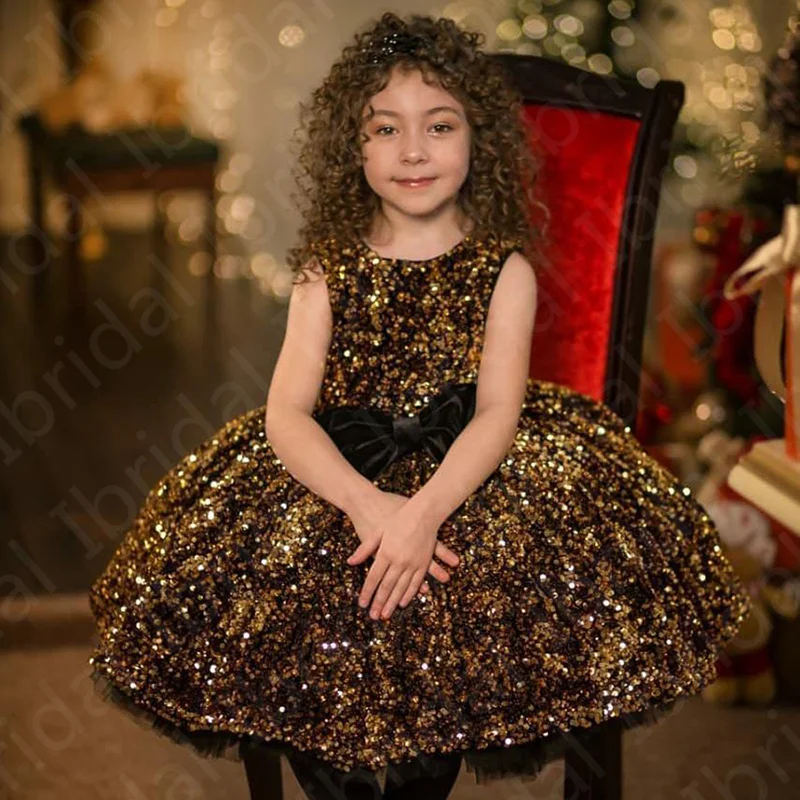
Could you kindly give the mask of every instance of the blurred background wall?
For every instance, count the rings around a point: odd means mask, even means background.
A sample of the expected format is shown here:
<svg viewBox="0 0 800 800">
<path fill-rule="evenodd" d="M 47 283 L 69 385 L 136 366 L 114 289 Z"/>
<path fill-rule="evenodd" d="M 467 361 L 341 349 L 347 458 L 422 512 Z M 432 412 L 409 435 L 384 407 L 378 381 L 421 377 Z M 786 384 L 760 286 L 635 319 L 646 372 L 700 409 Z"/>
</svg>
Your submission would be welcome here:
<svg viewBox="0 0 800 800">
<path fill-rule="evenodd" d="M 562 50 L 573 63 L 591 64 L 576 57 L 570 41 L 591 41 L 594 21 L 596 50 L 605 49 L 598 37 L 610 38 L 610 31 L 599 25 L 607 7 L 616 9 L 615 62 L 626 67 L 647 67 L 661 77 L 684 79 L 691 90 L 684 120 L 705 105 L 699 121 L 713 133 L 724 116 L 728 131 L 735 130 L 735 120 L 755 116 L 746 108 L 730 106 L 721 93 L 714 103 L 714 89 L 732 81 L 729 65 L 746 64 L 754 70 L 777 49 L 794 6 L 792 0 L 736 2 L 641 0 L 635 3 L 603 3 L 593 0 L 512 3 L 505 0 L 467 0 L 436 6 L 411 0 L 387 5 L 358 0 L 308 0 L 304 2 L 264 2 L 260 0 L 145 0 L 135 3 L 118 0 L 98 0 L 88 12 L 96 27 L 91 51 L 120 80 L 132 79 L 142 68 L 172 74 L 184 81 L 187 116 L 195 130 L 209 132 L 223 139 L 240 181 L 230 178 L 226 184 L 247 197 L 255 221 L 248 231 L 251 252 L 263 248 L 279 254 L 289 244 L 291 227 L 296 222 L 286 201 L 286 142 L 294 124 L 296 103 L 315 86 L 354 29 L 383 10 L 444 13 L 487 34 L 487 48 L 560 54 Z M 0 149 L 4 172 L 0 190 L 0 230 L 15 231 L 25 226 L 27 195 L 25 146 L 15 127 L 15 115 L 36 106 L 45 94 L 56 89 L 63 77 L 58 6 L 53 0 L 2 1 L 0 23 L 0 69 L 3 104 Z M 678 185 L 665 190 L 680 195 L 665 207 L 664 225 L 685 227 L 691 210 L 723 194 L 715 170 L 701 162 L 696 169 L 706 180 L 683 193 Z M 153 209 L 144 197 L 118 198 L 101 212 L 104 226 L 142 229 L 149 224 Z M 721 35 L 735 26 L 753 29 L 751 49 L 731 48 Z M 543 19 L 549 19 L 549 38 L 560 35 L 562 40 L 547 49 L 539 28 Z M 47 212 L 55 224 L 64 221 L 57 202 L 51 202 Z M 762 107 L 756 86 L 755 96 L 746 103 L 757 111 Z M 736 186 L 726 188 L 728 198 L 735 194 Z M 181 213 L 191 213 L 186 200 Z"/>
</svg>

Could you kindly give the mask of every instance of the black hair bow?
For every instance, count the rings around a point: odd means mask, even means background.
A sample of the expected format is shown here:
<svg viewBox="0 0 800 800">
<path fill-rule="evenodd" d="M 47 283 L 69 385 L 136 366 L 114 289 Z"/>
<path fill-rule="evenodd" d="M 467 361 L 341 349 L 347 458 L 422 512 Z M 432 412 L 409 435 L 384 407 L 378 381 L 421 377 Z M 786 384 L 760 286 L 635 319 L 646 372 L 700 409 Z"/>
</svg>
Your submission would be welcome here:
<svg viewBox="0 0 800 800">
<path fill-rule="evenodd" d="M 440 463 L 452 443 L 474 415 L 475 408 L 476 386 L 474 382 L 457 384 L 449 383 L 415 416 L 401 416 L 393 418 L 387 413 L 372 407 L 342 406 L 326 409 L 314 416 L 316 420 L 331 438 L 347 460 L 364 476 L 373 479 L 396 460 L 416 450 L 424 449 Z"/>
<path fill-rule="evenodd" d="M 396 31 L 385 35 L 379 39 L 370 41 L 368 45 L 363 49 L 363 54 L 367 63 L 374 64 L 380 64 L 396 53 L 400 53 L 408 55 L 416 55 L 425 47 L 425 40 L 420 36 L 403 31 Z"/>
</svg>

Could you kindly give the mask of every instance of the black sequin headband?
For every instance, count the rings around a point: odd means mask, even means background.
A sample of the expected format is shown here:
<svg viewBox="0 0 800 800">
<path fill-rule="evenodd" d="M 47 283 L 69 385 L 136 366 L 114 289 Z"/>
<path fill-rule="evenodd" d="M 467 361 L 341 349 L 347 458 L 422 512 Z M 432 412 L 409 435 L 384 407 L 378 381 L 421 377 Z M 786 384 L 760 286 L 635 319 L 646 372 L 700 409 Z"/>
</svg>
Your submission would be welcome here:
<svg viewBox="0 0 800 800">
<path fill-rule="evenodd" d="M 421 37 L 401 31 L 387 34 L 376 41 L 370 41 L 363 50 L 366 63 L 373 64 L 378 64 L 382 63 L 395 53 L 401 53 L 409 55 L 415 55 L 425 46 L 425 42 Z"/>
</svg>

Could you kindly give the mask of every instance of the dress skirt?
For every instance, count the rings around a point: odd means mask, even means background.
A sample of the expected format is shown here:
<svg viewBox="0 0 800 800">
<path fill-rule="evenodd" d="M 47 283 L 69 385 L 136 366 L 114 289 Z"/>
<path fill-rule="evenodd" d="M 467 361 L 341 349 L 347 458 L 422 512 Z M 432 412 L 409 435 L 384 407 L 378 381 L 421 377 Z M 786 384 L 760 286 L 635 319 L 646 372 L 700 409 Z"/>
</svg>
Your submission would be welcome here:
<svg viewBox="0 0 800 800">
<path fill-rule="evenodd" d="M 352 567 L 345 562 L 360 543 L 348 516 L 292 478 L 266 440 L 263 406 L 238 416 L 180 460 L 152 489 L 131 529 L 89 595 L 100 633 L 91 661 L 96 690 L 146 726 L 207 756 L 240 759 L 253 749 L 280 754 L 302 753 L 322 760 L 341 772 L 375 772 L 431 754 L 460 753 L 479 784 L 507 777 L 531 778 L 578 741 L 618 724 L 626 728 L 655 722 L 715 678 L 715 659 L 750 608 L 749 598 L 722 553 L 714 523 L 673 475 L 645 453 L 622 420 L 603 404 L 560 385 L 531 380 L 515 441 L 496 471 L 439 527 L 438 539 L 460 556 L 448 582 L 429 580 L 430 590 L 384 620 L 372 620 L 356 601 L 373 559 Z M 475 382 L 447 382 L 417 415 L 393 417 L 375 407 L 337 406 L 314 415 L 349 462 L 381 488 L 411 496 L 429 479 L 475 411 Z"/>
</svg>

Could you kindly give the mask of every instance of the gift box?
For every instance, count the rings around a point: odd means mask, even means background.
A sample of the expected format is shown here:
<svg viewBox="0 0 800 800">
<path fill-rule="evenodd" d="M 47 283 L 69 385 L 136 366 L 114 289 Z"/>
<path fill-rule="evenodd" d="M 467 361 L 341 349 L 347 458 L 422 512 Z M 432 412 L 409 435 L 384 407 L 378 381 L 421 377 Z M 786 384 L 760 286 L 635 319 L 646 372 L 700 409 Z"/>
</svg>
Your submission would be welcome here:
<svg viewBox="0 0 800 800">
<path fill-rule="evenodd" d="M 725 283 L 723 293 L 729 299 L 760 291 L 755 318 L 754 343 L 756 366 L 768 388 L 785 403 L 784 438 L 759 441 L 741 457 L 728 476 L 728 485 L 769 514 L 800 536 L 800 364 L 800 205 L 792 204 L 785 207 L 781 234 L 760 247 Z M 785 352 L 781 358 L 781 345 L 785 329 Z"/>
<path fill-rule="evenodd" d="M 723 292 L 726 299 L 733 299 L 743 294 L 760 293 L 755 317 L 754 344 L 756 366 L 768 388 L 785 403 L 784 439 L 770 446 L 770 457 L 786 458 L 790 461 L 785 467 L 796 467 L 800 459 L 800 205 L 790 204 L 785 207 L 781 233 L 757 249 L 725 282 Z M 786 333 L 783 359 L 781 355 L 781 345 L 784 328 Z"/>
</svg>

